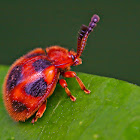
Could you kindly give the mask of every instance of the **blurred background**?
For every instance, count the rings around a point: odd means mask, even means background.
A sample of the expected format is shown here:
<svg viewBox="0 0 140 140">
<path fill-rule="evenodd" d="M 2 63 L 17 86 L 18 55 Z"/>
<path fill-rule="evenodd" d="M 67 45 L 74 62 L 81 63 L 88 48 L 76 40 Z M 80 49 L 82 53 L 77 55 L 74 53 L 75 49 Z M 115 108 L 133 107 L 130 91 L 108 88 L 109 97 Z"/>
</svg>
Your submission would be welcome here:
<svg viewBox="0 0 140 140">
<path fill-rule="evenodd" d="M 140 85 L 140 38 L 140 1 L 136 0 L 130 1 L 129 0 L 125 1 L 117 0 L 118 1 L 92 0 L 72 0 L 68 2 L 64 0 L 54 1 L 43 1 L 6 1 L 0 2 L 0 64 L 5 65 L 10 65 L 18 58 L 29 51 L 37 47 L 45 47 L 53 45 L 59 45 L 71 49 L 73 48 L 76 52 L 77 42 L 77 38 L 78 32 L 82 24 L 88 25 L 93 14 L 97 13 L 100 17 L 100 21 L 93 33 L 89 36 L 86 48 L 82 55 L 83 64 L 77 67 L 73 67 L 72 70 L 92 74 L 114 78 L 127 81 L 135 84 Z"/>
</svg>

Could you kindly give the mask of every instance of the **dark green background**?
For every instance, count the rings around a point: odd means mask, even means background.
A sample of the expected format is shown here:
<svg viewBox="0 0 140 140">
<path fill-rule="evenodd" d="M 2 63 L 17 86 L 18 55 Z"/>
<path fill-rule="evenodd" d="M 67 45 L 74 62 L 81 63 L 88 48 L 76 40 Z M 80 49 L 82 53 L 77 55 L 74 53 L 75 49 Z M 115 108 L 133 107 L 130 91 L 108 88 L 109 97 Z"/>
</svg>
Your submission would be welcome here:
<svg viewBox="0 0 140 140">
<path fill-rule="evenodd" d="M 3 1 L 5 2 L 0 1 L 0 64 L 5 64 L 9 65 L 13 63 L 13 61 L 20 57 L 20 56 L 37 47 L 44 47 L 52 45 L 60 45 L 70 49 L 74 48 L 76 51 L 77 39 L 77 34 L 82 24 L 88 24 L 93 14 L 98 14 L 101 19 L 97 27 L 94 31 L 90 36 L 88 40 L 86 48 L 82 56 L 83 64 L 72 69 L 77 71 L 94 74 L 102 76 L 112 77 L 130 82 L 136 84 L 140 85 L 140 39 L 139 41 L 140 33 L 140 1 L 136 0 L 130 1 L 115 1 L 96 0 L 98 1 L 90 0 L 71 0 L 70 2 L 60 0 L 58 1 Z"/>
</svg>

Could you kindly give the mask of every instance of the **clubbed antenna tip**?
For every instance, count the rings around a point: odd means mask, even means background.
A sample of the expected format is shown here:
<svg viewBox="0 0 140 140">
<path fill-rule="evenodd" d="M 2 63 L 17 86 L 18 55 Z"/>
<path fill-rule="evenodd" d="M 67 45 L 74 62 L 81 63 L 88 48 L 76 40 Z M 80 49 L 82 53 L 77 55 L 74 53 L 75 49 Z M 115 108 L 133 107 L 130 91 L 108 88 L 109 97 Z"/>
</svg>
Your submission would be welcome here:
<svg viewBox="0 0 140 140">
<path fill-rule="evenodd" d="M 94 14 L 91 19 L 91 23 L 92 22 L 96 23 L 99 22 L 100 18 L 98 15 Z"/>
<path fill-rule="evenodd" d="M 94 14 L 91 19 L 90 24 L 89 22 L 89 26 L 84 25 L 83 24 L 79 33 L 77 45 L 77 54 L 75 58 L 76 58 L 80 57 L 85 47 L 87 40 L 88 37 L 91 31 L 93 31 L 93 27 L 94 29 L 96 27 L 96 23 L 99 22 L 100 19 L 98 15 Z"/>
<path fill-rule="evenodd" d="M 94 14 L 91 19 L 91 22 L 89 24 L 89 28 L 88 33 L 89 33 L 94 29 L 92 28 L 96 27 L 96 23 L 99 22 L 100 18 L 98 15 Z"/>
</svg>

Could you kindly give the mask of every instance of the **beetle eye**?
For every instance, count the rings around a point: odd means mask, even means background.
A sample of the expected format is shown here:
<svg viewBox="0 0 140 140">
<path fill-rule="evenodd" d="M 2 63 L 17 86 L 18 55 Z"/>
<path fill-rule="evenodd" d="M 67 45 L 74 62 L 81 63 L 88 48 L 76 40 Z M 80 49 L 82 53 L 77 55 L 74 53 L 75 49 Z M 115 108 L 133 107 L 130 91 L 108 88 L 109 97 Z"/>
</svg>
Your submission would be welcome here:
<svg viewBox="0 0 140 140">
<path fill-rule="evenodd" d="M 75 60 L 75 56 L 73 55 L 71 55 L 72 60 L 74 61 Z"/>
</svg>

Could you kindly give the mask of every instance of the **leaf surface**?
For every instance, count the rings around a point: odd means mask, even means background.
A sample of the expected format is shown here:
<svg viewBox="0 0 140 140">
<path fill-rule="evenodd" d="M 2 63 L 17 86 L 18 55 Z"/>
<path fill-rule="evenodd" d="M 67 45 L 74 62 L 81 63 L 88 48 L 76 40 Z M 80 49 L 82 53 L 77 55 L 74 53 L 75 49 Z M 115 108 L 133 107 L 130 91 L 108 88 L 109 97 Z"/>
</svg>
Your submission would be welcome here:
<svg viewBox="0 0 140 140">
<path fill-rule="evenodd" d="M 60 140 L 64 139 L 71 140 L 75 139 L 78 140 L 120 140 L 124 139 L 129 140 L 140 140 L 140 87 L 120 80 L 82 73 L 78 73 L 78 75 L 82 80 L 86 87 L 91 90 L 91 94 L 87 95 L 82 91 L 74 78 L 67 79 L 68 86 L 72 93 L 77 99 L 76 102 L 72 102 L 58 83 L 57 86 L 52 96 L 48 100 L 47 104 L 47 108 L 42 118 L 38 119 L 38 121 L 33 125 L 31 122 L 32 117 L 25 122 L 14 122 L 10 117 L 5 109 L 3 102 L 2 95 L 2 86 L 4 79 L 9 67 L 7 66 L 0 66 L 0 123 L 0 138 L 3 140 L 13 140 L 11 139 L 20 140 L 37 140 L 42 139 L 46 140 L 49 139 Z"/>
</svg>

